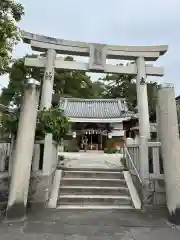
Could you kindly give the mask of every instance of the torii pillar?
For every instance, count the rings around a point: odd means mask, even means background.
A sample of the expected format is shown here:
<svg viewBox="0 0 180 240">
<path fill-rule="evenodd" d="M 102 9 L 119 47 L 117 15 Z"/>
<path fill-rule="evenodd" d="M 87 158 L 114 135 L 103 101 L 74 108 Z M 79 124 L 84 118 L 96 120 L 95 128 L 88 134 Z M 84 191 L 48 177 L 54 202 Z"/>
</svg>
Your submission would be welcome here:
<svg viewBox="0 0 180 240">
<path fill-rule="evenodd" d="M 159 86 L 158 93 L 158 107 L 160 127 L 159 130 L 161 143 L 163 162 L 164 172 L 164 176 L 166 192 L 167 205 L 169 214 L 169 220 L 176 224 L 180 224 L 180 144 L 178 124 L 177 117 L 177 113 L 175 97 L 174 88 L 172 84 L 164 84 Z"/>
<path fill-rule="evenodd" d="M 139 140 L 139 152 L 140 170 L 140 174 L 144 183 L 146 184 L 146 183 L 149 179 L 149 168 L 148 147 L 148 141 L 150 137 L 150 130 L 149 115 L 148 100 L 147 91 L 146 74 L 145 65 L 145 61 L 144 57 L 139 57 L 136 59 L 137 69 L 136 85 L 137 91 L 137 98 L 138 108 L 139 128 L 139 135 L 140 133 Z"/>
<path fill-rule="evenodd" d="M 44 202 L 48 201 L 50 192 L 50 187 L 52 172 L 52 161 L 53 157 L 52 148 L 53 141 L 52 134 L 47 134 L 45 135 L 44 144 L 43 165 L 43 177 L 39 183 L 39 184 L 40 185 L 36 184 L 36 192 L 34 195 L 34 199 L 36 203 L 33 208 L 35 211 L 42 208 L 42 205 L 44 208 Z M 45 65 L 45 69 L 43 81 L 42 86 L 40 104 L 40 110 L 46 109 L 47 110 L 51 108 L 52 104 L 53 85 L 54 83 L 54 74 L 55 70 L 54 69 L 55 65 L 56 51 L 51 48 L 46 51 L 47 52 L 45 60 L 46 61 Z M 37 190 L 42 188 L 44 188 L 44 192 L 39 192 L 39 190 Z"/>
<path fill-rule="evenodd" d="M 48 109 L 51 107 L 52 101 L 53 88 L 54 80 L 54 69 L 55 65 L 56 51 L 53 49 L 48 49 L 47 51 L 46 62 L 45 71 L 43 80 L 41 96 L 40 105 L 40 110 L 43 110 L 44 108 Z"/>
<path fill-rule="evenodd" d="M 30 178 L 31 166 L 32 161 L 34 144 L 36 123 L 38 105 L 39 101 L 39 84 L 36 80 L 30 79 L 25 87 L 24 95 L 23 100 L 21 107 L 16 142 L 15 149 L 13 157 L 13 169 L 11 179 L 10 189 L 7 209 L 6 218 L 9 219 L 14 219 L 12 218 L 19 219 L 24 218 L 26 214 L 26 209 L 28 194 Z"/>
<path fill-rule="evenodd" d="M 47 109 L 51 108 L 52 104 L 52 100 L 53 88 L 55 71 L 54 68 L 55 67 L 56 51 L 53 49 L 48 49 L 47 52 L 46 58 L 46 62 L 44 76 L 43 80 L 41 96 L 40 105 L 40 110 Z M 51 173 L 51 169 L 52 163 L 51 165 L 52 153 L 52 134 L 47 134 L 45 137 L 45 142 L 48 142 L 46 149 L 44 149 L 43 166 L 43 173 L 46 175 L 50 175 Z"/>
</svg>

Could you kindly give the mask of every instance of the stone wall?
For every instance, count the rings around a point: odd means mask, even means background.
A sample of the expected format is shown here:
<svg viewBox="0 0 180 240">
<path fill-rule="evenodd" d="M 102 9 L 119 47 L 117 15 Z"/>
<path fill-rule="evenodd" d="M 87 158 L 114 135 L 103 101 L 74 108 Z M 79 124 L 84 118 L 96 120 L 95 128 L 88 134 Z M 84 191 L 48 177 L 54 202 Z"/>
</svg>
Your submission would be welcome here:
<svg viewBox="0 0 180 240">
<path fill-rule="evenodd" d="M 40 172 L 35 174 L 32 174 L 30 181 L 29 190 L 28 202 L 28 206 L 29 210 L 40 210 L 47 206 L 48 199 L 51 197 L 52 191 L 52 184 L 54 177 L 54 170 L 48 177 L 48 175 L 44 175 Z M 7 205 L 9 192 L 10 182 L 10 178 L 7 174 L 1 173 L 0 176 L 0 212 L 4 211 L 5 210 Z"/>
<path fill-rule="evenodd" d="M 58 145 L 53 141 L 52 143 L 52 136 L 48 135 L 50 136 L 47 136 L 47 140 L 45 137 L 44 147 L 43 160 L 43 167 L 41 171 L 40 170 L 36 171 L 33 171 L 31 175 L 29 191 L 29 207 L 31 210 L 35 209 L 37 210 L 46 207 L 48 201 L 51 195 L 52 191 L 52 186 L 56 168 L 57 168 L 58 160 Z"/>
<path fill-rule="evenodd" d="M 52 184 L 56 167 L 57 166 L 58 154 L 57 150 L 58 146 L 54 141 L 51 149 L 49 142 L 46 143 L 46 152 L 44 146 L 44 141 L 37 141 L 35 145 L 34 152 L 32 160 L 32 168 L 31 177 L 29 185 L 28 207 L 34 207 L 34 206 L 43 207 L 45 206 L 48 200 L 51 195 L 52 188 Z M 10 179 L 12 167 L 11 155 L 8 151 L 10 157 L 8 157 L 8 161 L 11 161 L 7 168 L 4 166 L 6 166 L 3 162 L 6 158 L 5 154 L 0 154 L 0 167 L 1 165 L 0 174 L 0 212 L 4 208 L 6 208 L 8 199 L 10 183 Z M 42 153 L 41 155 L 40 146 L 43 145 Z M 40 166 L 40 162 L 42 162 L 42 166 Z"/>
<path fill-rule="evenodd" d="M 4 216 L 5 218 L 7 208 L 9 195 L 10 179 L 7 172 L 7 175 L 5 172 L 5 174 L 1 172 L 0 175 L 0 221 L 4 220 Z"/>
<path fill-rule="evenodd" d="M 164 179 L 150 179 L 148 189 L 148 198 L 146 204 L 151 205 L 166 205 L 166 201 L 165 184 Z"/>
<path fill-rule="evenodd" d="M 9 191 L 9 184 L 10 180 L 8 174 L 1 173 L 0 176 L 0 212 L 4 210 L 6 208 L 8 199 Z"/>
<path fill-rule="evenodd" d="M 166 205 L 166 199 L 165 188 L 164 179 L 149 179 L 148 181 L 149 183 L 147 189 L 144 188 L 142 184 L 140 184 L 140 182 L 137 176 L 133 174 L 131 174 L 133 182 L 135 186 L 140 198 L 143 203 L 144 206 L 161 205 Z"/>
</svg>

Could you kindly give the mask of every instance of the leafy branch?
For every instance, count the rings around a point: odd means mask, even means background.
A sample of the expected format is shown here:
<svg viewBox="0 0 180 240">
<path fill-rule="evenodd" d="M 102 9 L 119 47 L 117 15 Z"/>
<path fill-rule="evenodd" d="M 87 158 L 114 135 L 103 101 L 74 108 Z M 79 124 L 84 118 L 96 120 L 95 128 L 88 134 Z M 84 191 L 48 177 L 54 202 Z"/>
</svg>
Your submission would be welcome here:
<svg viewBox="0 0 180 240">
<path fill-rule="evenodd" d="M 24 14 L 24 9 L 22 5 L 13 0 L 1 0 L 0 5 L 0 31 L 1 35 L 0 40 L 0 75 L 3 74 L 8 71 L 9 65 L 11 61 L 11 54 L 13 50 L 14 45 L 16 45 L 20 39 L 21 37 L 21 32 L 16 25 L 21 19 L 21 18 Z"/>
<path fill-rule="evenodd" d="M 53 135 L 53 139 L 58 142 L 62 141 L 61 140 L 66 134 L 69 128 L 69 125 L 67 117 L 65 117 L 62 110 L 61 110 L 57 107 L 53 107 L 47 110 L 45 108 L 44 110 L 38 111 L 37 121 L 36 130 L 36 139 L 41 140 L 39 139 L 44 139 L 45 134 L 50 133 Z M 18 122 L 20 114 L 20 110 L 18 109 L 14 111 L 9 113 L 3 114 L 1 118 L 1 125 L 4 133 L 12 134 L 16 136 L 18 127 Z"/>
<path fill-rule="evenodd" d="M 59 109 L 60 108 L 56 106 L 54 107 L 53 107 L 48 110 L 44 109 L 44 110 L 38 112 L 37 120 L 36 133 L 36 137 L 39 138 L 44 138 L 45 134 L 48 133 L 52 133 L 54 141 L 60 142 L 62 138 L 64 138 L 69 129 L 69 125 L 67 117 L 63 115 L 63 111 Z"/>
</svg>

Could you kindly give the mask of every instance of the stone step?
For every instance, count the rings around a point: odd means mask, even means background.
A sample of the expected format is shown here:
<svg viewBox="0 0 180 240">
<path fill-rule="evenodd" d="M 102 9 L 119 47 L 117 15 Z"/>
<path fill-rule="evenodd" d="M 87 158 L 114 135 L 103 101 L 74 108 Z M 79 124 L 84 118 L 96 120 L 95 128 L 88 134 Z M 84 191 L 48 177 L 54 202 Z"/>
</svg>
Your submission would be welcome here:
<svg viewBox="0 0 180 240">
<path fill-rule="evenodd" d="M 59 205 L 55 208 L 58 209 L 82 209 L 97 210 L 105 210 L 110 209 L 108 210 L 112 209 L 116 210 L 120 209 L 118 210 L 123 210 L 134 209 L 132 205 Z"/>
<path fill-rule="evenodd" d="M 126 186 L 126 182 L 125 179 L 113 179 L 91 178 L 69 178 L 63 177 L 61 180 L 61 186 L 94 186 L 100 186 L 98 187 L 104 186 L 108 187 L 115 186 L 117 187 Z"/>
<path fill-rule="evenodd" d="M 61 186 L 60 190 L 60 194 L 63 195 L 67 194 L 81 195 L 124 195 L 129 196 L 129 191 L 127 187 L 108 187 L 90 186 Z"/>
<path fill-rule="evenodd" d="M 90 168 L 92 167 L 86 168 L 78 168 L 80 167 L 75 168 L 67 167 L 63 167 L 63 171 L 79 171 L 83 172 L 88 171 L 107 172 L 117 172 L 122 173 L 123 171 L 123 169 L 117 168 Z"/>
<path fill-rule="evenodd" d="M 93 171 L 87 170 L 89 171 L 85 170 L 87 171 L 65 171 L 63 172 L 63 176 L 69 178 L 95 178 L 112 179 L 124 179 L 124 175 L 123 172 L 113 172 L 107 171 L 109 172 L 105 171 Z"/>
<path fill-rule="evenodd" d="M 128 196 L 122 196 L 104 195 L 60 195 L 59 199 L 58 200 L 58 205 L 132 205 L 132 202 L 130 197 Z"/>
</svg>

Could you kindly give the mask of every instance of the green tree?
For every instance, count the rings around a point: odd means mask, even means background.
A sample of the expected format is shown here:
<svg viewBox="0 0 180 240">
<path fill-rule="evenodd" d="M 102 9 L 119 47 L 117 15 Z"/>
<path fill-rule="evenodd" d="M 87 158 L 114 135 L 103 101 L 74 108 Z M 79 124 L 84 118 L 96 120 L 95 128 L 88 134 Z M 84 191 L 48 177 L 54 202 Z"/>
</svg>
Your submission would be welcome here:
<svg viewBox="0 0 180 240">
<path fill-rule="evenodd" d="M 36 139 L 44 139 L 46 133 L 52 133 L 53 139 L 58 142 L 60 142 L 63 137 L 65 136 L 69 129 L 69 127 L 68 118 L 64 116 L 63 111 L 61 110 L 57 107 L 51 107 L 50 109 L 46 110 L 46 109 L 39 111 L 38 112 L 37 118 L 36 133 Z M 17 108 L 17 109 L 11 112 L 3 114 L 1 117 L 1 125 L 2 133 L 5 134 L 11 134 L 15 136 L 16 136 L 18 127 L 19 118 L 20 112 L 20 108 Z"/>
<path fill-rule="evenodd" d="M 51 107 L 51 108 L 47 110 L 45 109 L 38 112 L 37 120 L 36 133 L 36 140 L 37 138 L 42 139 L 44 139 L 46 133 L 52 133 L 53 139 L 58 142 L 60 142 L 62 137 L 63 139 L 67 133 L 69 129 L 68 117 L 67 119 L 66 115 L 65 117 L 62 110 L 57 106 L 55 107 Z"/>
<path fill-rule="evenodd" d="M 98 82 L 93 83 L 90 77 L 84 72 L 75 71 L 61 70 L 56 70 L 55 74 L 54 83 L 54 95 L 58 102 L 59 96 L 83 98 L 93 98 L 99 96 L 103 90 L 102 84 L 96 83 Z M 24 58 L 18 59 L 14 62 L 9 72 L 9 83 L 7 87 L 2 89 L 2 93 L 0 99 L 1 104 L 9 106 L 13 105 L 19 106 L 21 99 L 24 84 L 28 78 L 33 78 L 41 82 L 43 78 L 43 73 L 44 69 L 34 68 L 28 67 L 24 65 L 24 61 L 25 57 Z M 73 61 L 73 58 L 68 57 L 64 60 L 69 61 Z M 36 57 L 36 55 L 31 55 L 27 57 Z"/>
<path fill-rule="evenodd" d="M 106 88 L 105 97 L 110 98 L 125 98 L 127 102 L 129 110 L 134 111 L 137 105 L 136 92 L 136 88 L 134 83 L 132 83 L 132 76 L 127 75 L 113 74 L 107 74 L 103 79 L 106 84 Z"/>
<path fill-rule="evenodd" d="M 129 110 L 134 111 L 135 113 L 137 106 L 137 99 L 136 84 L 132 76 L 127 75 L 115 74 L 107 74 L 102 80 L 106 83 L 107 87 L 106 93 L 104 95 L 105 97 L 110 98 L 125 98 L 128 105 Z M 156 83 L 154 82 L 148 82 L 147 85 L 148 100 L 149 106 L 149 110 L 150 116 L 154 115 L 156 110 Z"/>
<path fill-rule="evenodd" d="M 11 69 L 10 67 L 9 72 L 9 82 L 8 86 L 2 89 L 2 94 L 1 92 L 0 100 L 1 104 L 3 104 L 7 106 L 14 106 L 19 107 L 19 106 L 21 102 L 21 98 L 24 86 L 24 84 L 29 78 L 33 78 L 41 81 L 42 77 L 42 75 L 40 69 L 27 67 L 24 64 L 24 58 L 21 58 L 13 62 Z M 28 57 L 33 57 L 37 55 L 31 55 Z"/>
<path fill-rule="evenodd" d="M 20 21 L 23 14 L 24 14 L 23 7 L 21 4 L 13 0 L 1 0 L 0 3 L 0 75 L 1 75 L 8 71 L 9 63 L 10 65 L 11 55 L 14 46 L 20 39 L 20 32 L 17 26 L 16 27 L 16 23 Z"/>
</svg>

